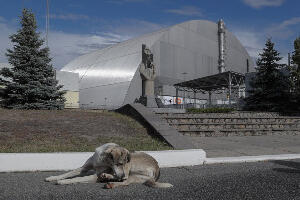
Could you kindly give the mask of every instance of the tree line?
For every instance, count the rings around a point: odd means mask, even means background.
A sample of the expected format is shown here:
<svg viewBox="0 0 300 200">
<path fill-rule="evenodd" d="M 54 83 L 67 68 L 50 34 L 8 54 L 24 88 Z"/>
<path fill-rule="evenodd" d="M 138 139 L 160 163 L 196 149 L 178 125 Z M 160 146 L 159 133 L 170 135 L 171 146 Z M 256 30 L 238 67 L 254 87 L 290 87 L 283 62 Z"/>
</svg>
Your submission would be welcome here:
<svg viewBox="0 0 300 200">
<path fill-rule="evenodd" d="M 279 62 L 282 58 L 279 53 L 274 47 L 274 44 L 269 37 L 266 42 L 262 53 L 259 54 L 259 57 L 256 63 L 257 65 L 255 76 L 250 80 L 250 84 L 249 95 L 245 100 L 246 104 L 244 108 L 245 110 L 266 111 L 272 111 L 288 113 L 295 112 L 300 112 L 300 37 L 297 37 L 294 42 L 294 51 L 292 57 L 292 64 L 291 66 L 284 64 L 279 64 Z"/>
</svg>

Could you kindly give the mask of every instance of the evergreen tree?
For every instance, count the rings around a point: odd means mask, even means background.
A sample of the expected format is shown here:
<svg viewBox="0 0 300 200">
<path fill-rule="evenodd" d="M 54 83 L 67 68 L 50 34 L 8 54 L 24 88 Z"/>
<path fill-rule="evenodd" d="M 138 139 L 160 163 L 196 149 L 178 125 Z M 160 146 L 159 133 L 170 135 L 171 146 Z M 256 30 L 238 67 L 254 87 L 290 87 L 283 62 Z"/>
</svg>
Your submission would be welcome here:
<svg viewBox="0 0 300 200">
<path fill-rule="evenodd" d="M 260 57 L 257 61 L 257 72 L 254 78 L 250 82 L 250 86 L 253 88 L 249 91 L 250 95 L 245 100 L 246 105 L 246 109 L 250 110 L 269 111 L 284 111 L 285 107 L 289 101 L 289 96 L 288 94 L 289 90 L 289 86 L 288 77 L 284 75 L 280 69 L 283 67 L 282 65 L 277 63 L 282 59 L 279 55 L 281 55 L 274 48 L 274 43 L 272 43 L 271 39 L 267 39 L 263 52 L 259 54 Z"/>
<path fill-rule="evenodd" d="M 295 50 L 292 57 L 292 64 L 294 64 L 295 65 L 291 66 L 290 71 L 291 87 L 292 95 L 291 107 L 292 105 L 293 110 L 299 112 L 300 110 L 300 37 L 298 37 L 294 42 L 294 48 Z"/>
<path fill-rule="evenodd" d="M 299 69 L 300 65 L 300 35 L 294 42 L 294 48 L 295 50 L 292 57 L 292 63 L 298 66 Z"/>
<path fill-rule="evenodd" d="M 4 99 L 1 103 L 3 107 L 21 109 L 62 109 L 64 105 L 65 100 L 63 96 L 64 92 L 58 90 L 63 86 L 58 85 L 55 76 L 55 71 L 50 63 L 49 52 L 49 48 L 42 48 L 44 41 L 40 37 L 40 33 L 36 32 L 37 27 L 35 17 L 33 13 L 27 9 L 23 9 L 20 22 L 22 27 L 16 33 L 10 36 L 11 41 L 14 43 L 13 49 L 7 50 L 8 61 L 13 67 L 12 69 L 4 68 L 0 73 L 4 77 L 10 79 L 9 82 L 1 80 L 3 81 L 5 86 L 4 95 Z"/>
</svg>

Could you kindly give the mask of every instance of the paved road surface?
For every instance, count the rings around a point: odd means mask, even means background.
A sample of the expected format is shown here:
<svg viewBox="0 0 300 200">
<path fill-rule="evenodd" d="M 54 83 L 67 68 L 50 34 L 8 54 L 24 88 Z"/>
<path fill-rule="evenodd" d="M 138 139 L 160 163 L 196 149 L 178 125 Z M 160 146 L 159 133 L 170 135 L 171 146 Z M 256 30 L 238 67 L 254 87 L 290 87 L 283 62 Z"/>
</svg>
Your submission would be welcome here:
<svg viewBox="0 0 300 200">
<path fill-rule="evenodd" d="M 248 156 L 266 155 L 283 154 L 300 154 L 300 135 L 274 135 L 270 136 L 246 136 L 214 137 L 190 137 L 195 146 L 198 148 L 204 149 L 208 157 L 225 157 Z"/>
<path fill-rule="evenodd" d="M 59 172 L 18 173 L 0 173 L 0 200 L 12 200 L 39 199 L 43 200 L 58 199 L 86 199 L 90 200 L 97 199 L 119 199 L 123 200 L 128 199 L 203 199 L 260 199 L 277 199 L 281 200 L 296 199 L 300 199 L 300 160 L 291 160 L 289 161 L 280 161 L 253 163 L 233 164 L 222 164 L 177 168 L 162 169 L 160 181 L 173 183 L 174 187 L 170 189 L 156 189 L 147 187 L 143 185 L 131 185 L 126 187 L 109 190 L 102 189 L 103 184 L 82 184 L 63 186 L 54 185 L 43 181 L 44 178 L 51 175 L 59 174 Z"/>
</svg>

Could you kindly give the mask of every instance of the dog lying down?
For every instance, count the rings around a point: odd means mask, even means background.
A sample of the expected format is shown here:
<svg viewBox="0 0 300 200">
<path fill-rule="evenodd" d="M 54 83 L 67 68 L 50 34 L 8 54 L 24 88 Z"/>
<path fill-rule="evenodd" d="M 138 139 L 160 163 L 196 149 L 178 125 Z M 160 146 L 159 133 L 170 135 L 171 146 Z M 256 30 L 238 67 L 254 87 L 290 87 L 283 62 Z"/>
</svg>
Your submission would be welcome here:
<svg viewBox="0 0 300 200">
<path fill-rule="evenodd" d="M 129 153 L 128 150 L 113 143 L 108 143 L 96 148 L 95 152 L 85 163 L 82 167 L 58 176 L 52 176 L 45 179 L 45 181 L 53 181 L 57 184 L 61 185 L 65 184 L 88 183 L 105 182 L 104 188 L 109 189 L 121 186 L 126 186 L 132 183 L 141 183 L 151 187 L 164 188 L 172 187 L 172 185 L 168 183 L 163 183 L 155 182 L 159 179 L 160 171 L 157 161 L 154 158 L 147 154 L 140 152 Z M 88 175 L 91 171 L 95 172 L 91 175 Z"/>
</svg>

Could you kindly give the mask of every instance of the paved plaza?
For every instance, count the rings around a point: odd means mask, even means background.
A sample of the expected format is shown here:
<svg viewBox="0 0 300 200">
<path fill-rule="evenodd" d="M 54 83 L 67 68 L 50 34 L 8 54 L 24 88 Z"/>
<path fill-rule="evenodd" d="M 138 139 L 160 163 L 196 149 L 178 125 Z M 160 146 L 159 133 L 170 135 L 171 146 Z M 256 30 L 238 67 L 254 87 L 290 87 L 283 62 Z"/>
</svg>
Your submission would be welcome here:
<svg viewBox="0 0 300 200">
<path fill-rule="evenodd" d="M 249 156 L 267 155 L 286 154 L 300 154 L 300 135 L 273 135 L 271 136 L 249 136 L 215 137 L 190 137 L 195 146 L 204 150 L 207 154 L 207 158 L 218 157 L 226 157 Z"/>
</svg>

